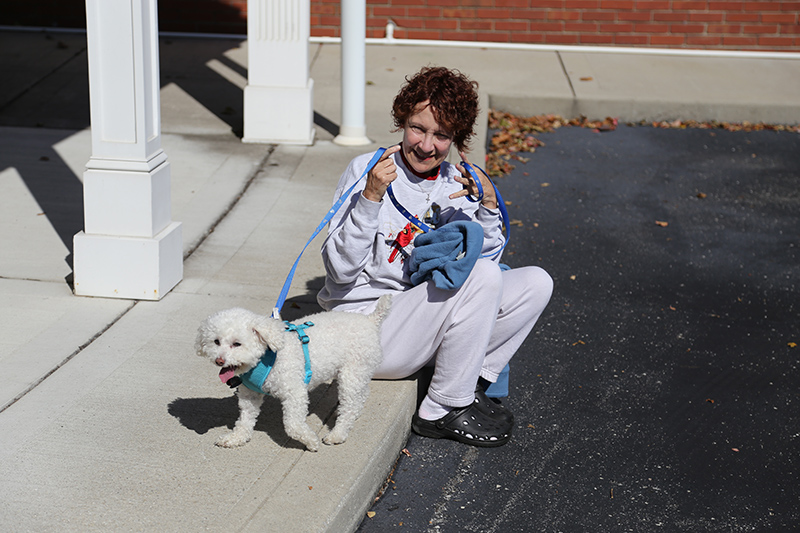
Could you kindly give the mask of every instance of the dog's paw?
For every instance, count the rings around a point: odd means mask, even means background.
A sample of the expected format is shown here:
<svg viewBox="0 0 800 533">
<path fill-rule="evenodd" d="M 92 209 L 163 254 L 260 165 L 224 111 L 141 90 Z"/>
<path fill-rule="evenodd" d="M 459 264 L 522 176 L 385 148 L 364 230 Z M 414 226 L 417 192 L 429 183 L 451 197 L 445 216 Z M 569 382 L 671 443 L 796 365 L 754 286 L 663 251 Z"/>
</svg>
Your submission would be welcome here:
<svg viewBox="0 0 800 533">
<path fill-rule="evenodd" d="M 344 434 L 340 431 L 337 432 L 335 428 L 321 440 L 327 445 L 334 445 L 344 443 L 347 437 L 346 433 Z"/>
<path fill-rule="evenodd" d="M 236 433 L 235 431 L 221 436 L 216 440 L 215 445 L 220 447 L 229 448 L 233 448 L 242 446 L 247 443 L 251 439 Z"/>
</svg>

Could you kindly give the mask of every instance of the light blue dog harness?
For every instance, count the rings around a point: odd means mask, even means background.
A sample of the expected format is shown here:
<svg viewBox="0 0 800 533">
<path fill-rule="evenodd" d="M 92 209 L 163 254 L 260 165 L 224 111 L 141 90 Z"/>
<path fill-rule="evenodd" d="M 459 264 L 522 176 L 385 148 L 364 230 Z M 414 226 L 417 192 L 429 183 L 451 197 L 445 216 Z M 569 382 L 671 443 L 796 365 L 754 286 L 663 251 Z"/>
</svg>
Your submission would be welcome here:
<svg viewBox="0 0 800 533">
<path fill-rule="evenodd" d="M 276 359 L 276 353 L 271 350 L 267 350 L 255 367 L 239 377 L 244 385 L 255 392 L 264 393 L 262 389 L 263 385 L 272 369 Z M 311 379 L 312 375 L 308 345 L 309 341 L 309 336 L 305 333 L 305 329 L 314 325 L 312 322 L 306 322 L 300 325 L 296 325 L 284 320 L 287 331 L 293 331 L 297 334 L 302 346 L 305 359 L 305 373 L 304 382 L 307 386 Z"/>
</svg>

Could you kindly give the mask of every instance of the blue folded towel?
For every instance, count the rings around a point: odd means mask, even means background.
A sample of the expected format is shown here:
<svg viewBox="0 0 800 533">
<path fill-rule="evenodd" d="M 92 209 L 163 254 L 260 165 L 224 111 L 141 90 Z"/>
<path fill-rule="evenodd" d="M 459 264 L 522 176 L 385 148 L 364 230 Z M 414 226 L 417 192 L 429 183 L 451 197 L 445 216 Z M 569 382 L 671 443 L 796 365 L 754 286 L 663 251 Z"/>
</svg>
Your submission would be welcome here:
<svg viewBox="0 0 800 533">
<path fill-rule="evenodd" d="M 435 230 L 419 235 L 414 242 L 415 247 L 410 257 L 408 266 L 412 284 L 417 285 L 431 278 L 438 289 L 453 290 L 461 287 L 466 280 L 480 255 L 483 244 L 483 227 L 475 221 L 454 221 Z"/>
</svg>

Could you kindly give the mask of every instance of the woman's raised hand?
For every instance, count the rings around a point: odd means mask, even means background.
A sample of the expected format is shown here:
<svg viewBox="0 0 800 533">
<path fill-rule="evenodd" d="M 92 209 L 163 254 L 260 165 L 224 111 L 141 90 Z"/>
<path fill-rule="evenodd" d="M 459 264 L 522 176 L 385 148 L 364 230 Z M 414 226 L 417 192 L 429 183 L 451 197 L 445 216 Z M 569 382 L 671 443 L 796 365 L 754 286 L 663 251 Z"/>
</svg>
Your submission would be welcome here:
<svg viewBox="0 0 800 533">
<path fill-rule="evenodd" d="M 367 199 L 376 202 L 381 201 L 388 187 L 397 177 L 397 171 L 396 166 L 393 160 L 390 156 L 400 150 L 401 146 L 399 144 L 387 148 L 379 160 L 368 173 L 366 185 L 362 194 Z"/>
<path fill-rule="evenodd" d="M 462 161 L 471 165 L 480 180 L 483 191 L 483 197 L 480 203 L 485 207 L 491 209 L 497 209 L 497 200 L 493 185 L 487 176 L 475 166 L 470 164 L 464 152 L 459 152 Z M 462 176 L 456 176 L 455 180 L 462 184 L 463 188 L 461 191 L 449 195 L 451 199 L 470 195 L 476 198 L 479 196 L 479 190 L 472 176 L 460 162 L 457 166 Z"/>
</svg>

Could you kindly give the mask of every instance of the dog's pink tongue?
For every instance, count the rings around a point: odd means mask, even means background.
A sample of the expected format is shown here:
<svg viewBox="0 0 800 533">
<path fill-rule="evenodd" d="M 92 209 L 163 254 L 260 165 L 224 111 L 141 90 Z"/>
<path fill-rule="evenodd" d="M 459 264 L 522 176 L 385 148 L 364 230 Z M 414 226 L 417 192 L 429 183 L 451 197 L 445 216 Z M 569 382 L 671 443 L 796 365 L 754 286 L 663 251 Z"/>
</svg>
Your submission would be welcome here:
<svg viewBox="0 0 800 533">
<path fill-rule="evenodd" d="M 235 367 L 225 367 L 220 371 L 219 376 L 222 382 L 225 383 L 232 378 L 235 374 Z"/>
</svg>

